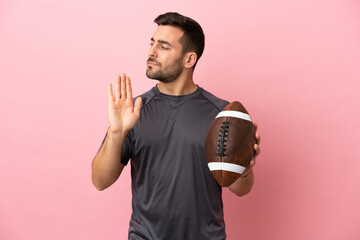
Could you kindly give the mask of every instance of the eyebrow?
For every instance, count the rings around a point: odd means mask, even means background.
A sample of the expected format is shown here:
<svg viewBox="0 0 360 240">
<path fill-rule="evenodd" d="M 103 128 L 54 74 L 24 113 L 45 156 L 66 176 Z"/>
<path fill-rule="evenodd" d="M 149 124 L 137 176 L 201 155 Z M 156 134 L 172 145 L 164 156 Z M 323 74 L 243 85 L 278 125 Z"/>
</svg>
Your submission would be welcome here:
<svg viewBox="0 0 360 240">
<path fill-rule="evenodd" d="M 157 40 L 158 43 L 164 44 L 168 45 L 172 47 L 172 46 L 168 41 L 162 40 Z M 151 38 L 151 41 L 155 42 L 154 38 Z"/>
</svg>

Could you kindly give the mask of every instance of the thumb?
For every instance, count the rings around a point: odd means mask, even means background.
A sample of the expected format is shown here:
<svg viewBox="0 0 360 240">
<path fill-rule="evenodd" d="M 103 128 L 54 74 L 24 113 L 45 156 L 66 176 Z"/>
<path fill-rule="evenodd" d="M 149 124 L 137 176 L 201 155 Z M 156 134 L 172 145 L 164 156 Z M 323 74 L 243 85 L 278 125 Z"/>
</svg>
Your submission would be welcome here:
<svg viewBox="0 0 360 240">
<path fill-rule="evenodd" d="M 135 100 L 134 109 L 134 113 L 138 115 L 140 115 L 140 112 L 142 104 L 142 99 L 143 98 L 139 97 Z"/>
</svg>

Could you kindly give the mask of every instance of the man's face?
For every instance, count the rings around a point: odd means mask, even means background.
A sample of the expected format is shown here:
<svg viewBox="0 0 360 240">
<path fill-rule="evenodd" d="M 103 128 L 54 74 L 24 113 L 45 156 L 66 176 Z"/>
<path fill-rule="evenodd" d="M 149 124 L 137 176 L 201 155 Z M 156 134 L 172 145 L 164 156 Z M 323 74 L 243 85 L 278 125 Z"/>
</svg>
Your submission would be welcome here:
<svg viewBox="0 0 360 240">
<path fill-rule="evenodd" d="M 166 83 L 173 82 L 179 77 L 183 70 L 183 61 L 182 46 L 179 41 L 183 34 L 183 31 L 178 28 L 171 26 L 165 26 L 159 25 L 156 31 L 151 39 L 151 47 L 148 53 L 147 67 L 146 72 L 146 76 L 151 79 L 155 79 Z"/>
</svg>

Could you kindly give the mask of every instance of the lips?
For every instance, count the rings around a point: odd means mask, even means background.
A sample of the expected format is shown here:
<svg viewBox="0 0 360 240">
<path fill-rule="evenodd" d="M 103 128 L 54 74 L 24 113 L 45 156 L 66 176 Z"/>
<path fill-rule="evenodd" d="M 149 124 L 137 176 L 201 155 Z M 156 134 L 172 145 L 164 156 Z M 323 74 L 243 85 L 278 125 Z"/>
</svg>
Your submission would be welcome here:
<svg viewBox="0 0 360 240">
<path fill-rule="evenodd" d="M 154 62 L 150 61 L 149 61 L 147 62 L 149 66 L 150 65 L 156 66 L 159 65 Z"/>
<path fill-rule="evenodd" d="M 150 65 L 157 66 L 161 64 L 155 60 L 149 59 L 148 58 L 147 64 Z"/>
</svg>

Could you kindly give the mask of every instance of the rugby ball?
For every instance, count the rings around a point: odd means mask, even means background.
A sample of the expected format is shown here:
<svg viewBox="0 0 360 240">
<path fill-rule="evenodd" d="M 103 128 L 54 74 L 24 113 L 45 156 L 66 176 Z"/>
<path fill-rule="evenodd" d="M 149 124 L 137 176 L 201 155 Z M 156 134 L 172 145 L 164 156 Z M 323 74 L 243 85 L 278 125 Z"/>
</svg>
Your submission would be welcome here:
<svg viewBox="0 0 360 240">
<path fill-rule="evenodd" d="M 208 131 L 205 144 L 206 157 L 210 171 L 219 185 L 223 187 L 229 186 L 237 180 L 248 166 L 254 155 L 254 144 L 256 143 L 255 134 L 255 129 L 251 118 L 248 112 L 240 102 L 234 101 L 227 105 L 215 118 Z"/>
</svg>

